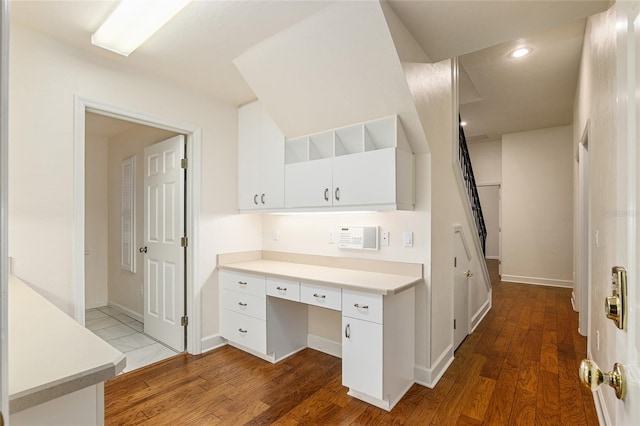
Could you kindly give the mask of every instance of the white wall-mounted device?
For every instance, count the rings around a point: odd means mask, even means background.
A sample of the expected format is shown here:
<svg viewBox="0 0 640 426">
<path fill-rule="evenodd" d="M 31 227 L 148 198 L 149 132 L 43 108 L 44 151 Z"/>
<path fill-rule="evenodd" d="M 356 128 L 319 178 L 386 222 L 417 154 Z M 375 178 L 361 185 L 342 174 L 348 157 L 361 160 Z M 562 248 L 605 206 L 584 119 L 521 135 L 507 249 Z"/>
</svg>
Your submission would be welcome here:
<svg viewBox="0 0 640 426">
<path fill-rule="evenodd" d="M 338 243 L 338 248 L 349 249 L 363 249 L 378 250 L 378 226 L 355 227 L 343 226 L 338 229 L 339 234 Z"/>
</svg>

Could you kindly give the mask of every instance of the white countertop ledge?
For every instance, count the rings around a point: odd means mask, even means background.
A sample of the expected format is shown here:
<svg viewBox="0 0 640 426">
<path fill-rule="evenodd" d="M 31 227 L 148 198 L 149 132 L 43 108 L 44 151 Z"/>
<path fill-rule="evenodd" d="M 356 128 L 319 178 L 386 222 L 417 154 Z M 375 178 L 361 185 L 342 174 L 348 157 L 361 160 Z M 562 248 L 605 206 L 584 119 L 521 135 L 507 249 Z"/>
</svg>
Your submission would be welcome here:
<svg viewBox="0 0 640 426">
<path fill-rule="evenodd" d="M 364 270 L 314 265 L 302 263 L 262 259 L 244 261 L 219 264 L 219 268 L 241 272 L 262 274 L 291 280 L 314 283 L 384 295 L 393 295 L 413 286 L 422 280 L 422 275 L 408 275 L 392 273 L 376 272 Z M 384 264 L 384 261 L 370 261 Z"/>
<path fill-rule="evenodd" d="M 10 413 L 15 413 L 86 387 L 105 381 L 116 376 L 125 367 L 126 359 L 124 355 L 70 317 L 18 278 L 10 274 L 8 295 L 9 397 Z"/>
</svg>

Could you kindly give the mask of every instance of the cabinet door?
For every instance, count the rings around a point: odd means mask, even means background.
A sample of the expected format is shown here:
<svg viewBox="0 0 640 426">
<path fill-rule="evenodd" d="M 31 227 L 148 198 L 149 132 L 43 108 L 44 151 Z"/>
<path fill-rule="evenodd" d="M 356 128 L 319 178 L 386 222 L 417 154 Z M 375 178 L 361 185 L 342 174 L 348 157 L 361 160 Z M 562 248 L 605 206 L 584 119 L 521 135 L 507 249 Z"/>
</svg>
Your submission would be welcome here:
<svg viewBox="0 0 640 426">
<path fill-rule="evenodd" d="M 284 185 L 285 138 L 283 134 L 275 123 L 263 108 L 262 113 L 261 139 L 260 150 L 261 154 L 260 173 L 260 197 L 259 201 L 262 208 L 279 208 L 284 207 L 285 190 Z"/>
<path fill-rule="evenodd" d="M 343 316 L 342 321 L 342 369 L 343 385 L 352 389 L 383 400 L 383 325 Z"/>
<path fill-rule="evenodd" d="M 285 165 L 285 206 L 289 208 L 304 207 L 319 207 L 332 205 L 332 170 L 333 158 L 329 158 L 312 161 L 290 164 Z"/>
<path fill-rule="evenodd" d="M 363 205 L 396 203 L 396 170 L 395 147 L 374 151 L 335 157 L 333 168 L 333 184 L 334 188 L 333 199 L 333 205 Z"/>
<path fill-rule="evenodd" d="M 261 122 L 261 106 L 259 102 L 253 102 L 239 108 L 238 115 L 238 208 L 241 210 L 250 210 L 260 208 L 260 197 L 261 193 L 260 186 L 261 152 L 260 146 Z"/>
</svg>

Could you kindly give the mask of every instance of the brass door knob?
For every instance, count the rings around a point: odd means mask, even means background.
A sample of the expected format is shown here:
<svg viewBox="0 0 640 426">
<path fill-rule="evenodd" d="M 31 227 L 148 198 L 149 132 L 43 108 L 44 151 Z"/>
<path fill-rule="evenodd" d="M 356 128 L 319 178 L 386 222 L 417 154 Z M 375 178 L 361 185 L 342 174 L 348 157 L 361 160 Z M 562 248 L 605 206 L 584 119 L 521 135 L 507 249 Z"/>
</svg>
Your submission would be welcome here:
<svg viewBox="0 0 640 426">
<path fill-rule="evenodd" d="M 466 276 L 468 277 L 472 277 L 473 275 L 473 273 L 469 270 L 468 269 L 465 273 Z"/>
<path fill-rule="evenodd" d="M 594 391 L 603 383 L 607 384 L 611 387 L 615 389 L 616 398 L 623 400 L 626 394 L 625 374 L 623 364 L 615 363 L 613 371 L 604 374 L 593 360 L 583 359 L 580 365 L 579 373 L 582 383 L 591 390 Z"/>
</svg>

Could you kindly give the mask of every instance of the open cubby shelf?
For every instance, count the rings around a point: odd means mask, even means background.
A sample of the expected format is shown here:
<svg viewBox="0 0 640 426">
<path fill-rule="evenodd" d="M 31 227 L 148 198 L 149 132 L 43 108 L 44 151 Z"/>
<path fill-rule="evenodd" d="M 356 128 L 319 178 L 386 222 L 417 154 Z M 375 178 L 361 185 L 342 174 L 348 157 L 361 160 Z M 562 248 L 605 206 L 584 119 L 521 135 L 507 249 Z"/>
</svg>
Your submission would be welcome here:
<svg viewBox="0 0 640 426">
<path fill-rule="evenodd" d="M 402 126 L 397 115 L 387 117 L 314 134 L 287 140 L 285 146 L 285 164 L 291 164 L 349 155 L 390 148 L 399 148 L 408 152 L 411 151 Z"/>
</svg>

